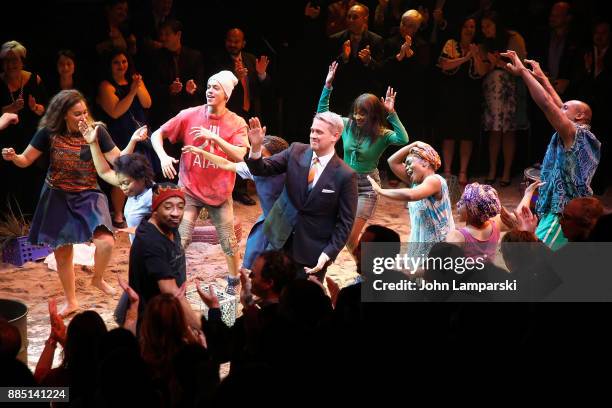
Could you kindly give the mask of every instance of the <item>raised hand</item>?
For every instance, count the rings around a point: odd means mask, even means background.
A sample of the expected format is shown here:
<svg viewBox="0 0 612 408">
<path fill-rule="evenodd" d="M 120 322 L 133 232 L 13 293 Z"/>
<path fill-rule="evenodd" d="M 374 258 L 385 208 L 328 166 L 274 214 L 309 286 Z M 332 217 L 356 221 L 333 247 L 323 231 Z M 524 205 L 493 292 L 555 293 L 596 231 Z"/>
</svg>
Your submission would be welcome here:
<svg viewBox="0 0 612 408">
<path fill-rule="evenodd" d="M 342 48 L 343 58 L 346 62 L 347 61 L 350 59 L 351 49 L 351 44 L 350 40 L 346 40 L 343 44 Z"/>
<path fill-rule="evenodd" d="M 518 56 L 515 51 L 509 50 L 504 53 L 500 53 L 500 56 L 508 58 L 512 61 L 507 63 L 505 67 L 507 71 L 511 73 L 516 76 L 519 76 L 521 72 L 525 68 L 522 62 Z"/>
<path fill-rule="evenodd" d="M 58 313 L 56 300 L 53 298 L 48 299 L 48 306 L 49 314 L 51 329 L 50 338 L 61 344 L 63 346 L 65 345 L 66 335 L 66 327 L 60 314 Z"/>
<path fill-rule="evenodd" d="M 240 268 L 240 280 L 241 284 L 240 301 L 243 307 L 247 307 L 253 303 L 252 286 L 251 281 L 249 277 L 250 271 L 245 268 Z"/>
<path fill-rule="evenodd" d="M 181 83 L 179 78 L 177 78 L 171 83 L 170 88 L 170 93 L 174 95 L 180 93 L 183 87 L 183 84 Z"/>
<path fill-rule="evenodd" d="M 538 223 L 537 217 L 533 214 L 528 206 L 523 206 L 519 211 L 515 211 L 516 218 L 518 223 L 517 228 L 522 231 L 526 231 L 528 232 L 535 233 Z"/>
<path fill-rule="evenodd" d="M 266 132 L 266 127 L 262 127 L 260 122 L 258 118 L 254 116 L 254 118 L 249 119 L 249 123 L 248 136 L 253 151 L 260 151 Z"/>
<path fill-rule="evenodd" d="M 80 132 L 85 140 L 88 144 L 91 144 L 95 142 L 97 138 L 97 133 L 94 128 L 93 128 L 84 120 L 80 120 L 78 123 L 78 127 Z"/>
<path fill-rule="evenodd" d="M 219 301 L 213 286 L 212 284 L 208 286 L 208 291 L 204 290 L 200 285 L 201 280 L 197 280 L 195 285 L 199 296 L 209 309 L 219 309 L 220 307 Z"/>
<path fill-rule="evenodd" d="M 194 80 L 192 79 L 191 79 L 187 81 L 186 86 L 186 92 L 191 95 L 193 95 L 197 90 L 197 86 Z"/>
<path fill-rule="evenodd" d="M 533 194 L 534 191 L 540 187 L 545 184 L 545 182 L 539 181 L 535 181 L 532 183 L 526 188 L 525 193 L 526 194 Z"/>
<path fill-rule="evenodd" d="M 359 51 L 358 56 L 360 60 L 361 60 L 363 64 L 368 65 L 371 61 L 371 55 L 370 46 L 368 45 L 363 49 Z"/>
<path fill-rule="evenodd" d="M 396 95 L 392 87 L 388 87 L 384 100 L 381 96 L 381 101 L 385 107 L 385 108 L 389 114 L 394 112 L 394 106 Z"/>
<path fill-rule="evenodd" d="M 327 76 L 325 80 L 325 87 L 329 89 L 332 87 L 333 80 L 334 80 L 338 64 L 335 60 L 330 65 L 329 67 Z"/>
<path fill-rule="evenodd" d="M 266 72 L 269 62 L 269 60 L 267 56 L 263 55 L 258 59 L 256 59 L 256 71 L 259 76 L 263 76 Z"/>
<path fill-rule="evenodd" d="M 138 142 L 142 142 L 148 139 L 148 127 L 145 125 L 135 130 L 131 138 L 131 140 Z"/>
<path fill-rule="evenodd" d="M 541 68 L 540 64 L 536 61 L 535 60 L 525 59 L 525 63 L 530 66 L 530 71 L 534 77 L 538 80 L 538 82 L 542 83 L 542 81 L 546 80 L 546 75 Z"/>
<path fill-rule="evenodd" d="M 4 160 L 9 161 L 13 161 L 16 157 L 17 155 L 14 149 L 12 148 L 3 148 L 2 151 L 2 156 Z"/>
</svg>

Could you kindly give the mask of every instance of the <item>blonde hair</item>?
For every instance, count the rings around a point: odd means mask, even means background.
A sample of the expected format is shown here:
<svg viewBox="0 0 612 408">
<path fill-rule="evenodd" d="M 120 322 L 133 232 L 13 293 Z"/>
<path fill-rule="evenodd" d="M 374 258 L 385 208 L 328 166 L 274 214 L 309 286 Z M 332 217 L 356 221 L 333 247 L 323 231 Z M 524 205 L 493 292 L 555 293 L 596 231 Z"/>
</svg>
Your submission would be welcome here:
<svg viewBox="0 0 612 408">
<path fill-rule="evenodd" d="M 341 116 L 335 113 L 330 111 L 322 112 L 315 114 L 314 119 L 320 120 L 324 122 L 328 125 L 330 132 L 335 133 L 342 134 L 344 127 L 344 123 Z"/>
<path fill-rule="evenodd" d="M 17 41 L 8 41 L 3 44 L 0 50 L 0 59 L 4 59 L 9 52 L 13 52 L 15 55 L 19 56 L 22 61 L 23 62 L 26 57 L 27 51 L 23 45 Z"/>
</svg>

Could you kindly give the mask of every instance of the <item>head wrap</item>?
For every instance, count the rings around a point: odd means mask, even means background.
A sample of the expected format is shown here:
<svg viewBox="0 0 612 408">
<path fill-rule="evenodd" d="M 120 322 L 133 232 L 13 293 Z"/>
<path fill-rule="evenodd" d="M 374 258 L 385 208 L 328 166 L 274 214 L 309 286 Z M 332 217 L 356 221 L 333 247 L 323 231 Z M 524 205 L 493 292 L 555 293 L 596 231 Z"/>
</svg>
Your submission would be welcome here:
<svg viewBox="0 0 612 408">
<path fill-rule="evenodd" d="M 232 72 L 227 70 L 223 70 L 211 76 L 208 81 L 209 83 L 213 81 L 218 82 L 223 89 L 226 95 L 227 99 L 229 99 L 235 86 L 237 85 L 238 81 L 236 77 Z"/>
<path fill-rule="evenodd" d="M 160 184 L 154 186 L 152 196 L 152 211 L 154 211 L 165 201 L 170 198 L 174 197 L 178 197 L 185 201 L 185 196 L 183 191 L 179 187 L 175 185 L 170 183 Z"/>
<path fill-rule="evenodd" d="M 428 144 L 423 142 L 419 142 L 409 150 L 409 155 L 415 155 L 428 162 L 436 172 L 441 165 L 441 160 L 439 154 L 435 150 L 435 149 Z"/>
<path fill-rule="evenodd" d="M 492 186 L 481 184 L 476 182 L 467 185 L 460 200 L 459 200 L 456 207 L 465 207 L 468 214 L 469 219 L 480 224 L 484 223 L 489 219 L 499 214 L 501 210 L 501 205 L 499 200 L 497 191 Z"/>
</svg>

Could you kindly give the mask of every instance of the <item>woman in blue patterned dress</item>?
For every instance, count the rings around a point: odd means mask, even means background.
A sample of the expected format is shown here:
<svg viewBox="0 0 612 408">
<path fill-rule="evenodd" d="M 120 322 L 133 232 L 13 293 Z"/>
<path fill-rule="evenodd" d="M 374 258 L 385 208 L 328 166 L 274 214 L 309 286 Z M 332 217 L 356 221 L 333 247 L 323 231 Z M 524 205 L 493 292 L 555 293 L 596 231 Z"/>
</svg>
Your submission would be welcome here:
<svg viewBox="0 0 612 408">
<path fill-rule="evenodd" d="M 410 215 L 411 229 L 409 240 L 408 255 L 418 257 L 427 255 L 430 249 L 435 243 L 444 241 L 448 232 L 454 229 L 454 223 L 448 187 L 444 178 L 435 173 L 441 164 L 440 156 L 431 146 L 423 142 L 414 142 L 395 153 L 388 161 L 391 169 L 410 188 L 388 189 L 383 189 L 373 179 L 369 178 L 374 190 L 379 194 L 397 200 L 407 201 Z"/>
</svg>

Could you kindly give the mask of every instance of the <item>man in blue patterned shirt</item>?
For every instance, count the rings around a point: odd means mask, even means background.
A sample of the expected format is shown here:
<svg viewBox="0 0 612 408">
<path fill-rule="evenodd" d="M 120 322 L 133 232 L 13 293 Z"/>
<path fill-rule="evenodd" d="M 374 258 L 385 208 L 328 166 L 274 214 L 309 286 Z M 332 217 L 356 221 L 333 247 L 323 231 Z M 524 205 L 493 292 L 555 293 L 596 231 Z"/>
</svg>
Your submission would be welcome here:
<svg viewBox="0 0 612 408">
<path fill-rule="evenodd" d="M 501 55 L 510 58 L 511 62 L 507 64 L 507 69 L 524 80 L 533 99 L 543 112 L 550 123 L 556 131 L 548 145 L 541 171 L 541 181 L 546 183 L 539 188 L 539 197 L 535 207 L 540 220 L 535 234 L 554 251 L 567 242 L 559 223 L 559 218 L 566 204 L 574 198 L 591 196 L 593 194 L 590 184 L 599 163 L 601 143 L 590 130 L 592 115 L 591 108 L 584 102 L 574 100 L 563 103 L 560 98 L 541 69 L 538 63 L 532 60 L 524 60 L 532 69 L 526 68 L 515 52 L 509 51 Z"/>
</svg>

